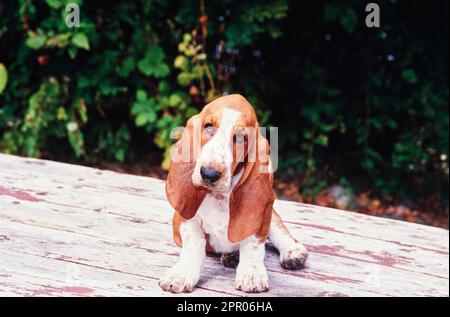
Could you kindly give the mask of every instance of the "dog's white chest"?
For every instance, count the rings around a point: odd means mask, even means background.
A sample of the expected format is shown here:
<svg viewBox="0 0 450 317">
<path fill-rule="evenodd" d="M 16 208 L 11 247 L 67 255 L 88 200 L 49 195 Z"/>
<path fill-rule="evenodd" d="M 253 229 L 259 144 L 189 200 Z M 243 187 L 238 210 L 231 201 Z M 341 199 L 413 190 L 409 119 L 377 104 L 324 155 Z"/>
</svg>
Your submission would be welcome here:
<svg viewBox="0 0 450 317">
<path fill-rule="evenodd" d="M 230 188 L 228 190 L 220 199 L 211 194 L 207 194 L 198 209 L 195 217 L 200 223 L 201 228 L 207 236 L 209 244 L 217 253 L 229 253 L 238 250 L 239 246 L 239 243 L 233 243 L 228 240 L 228 228 L 230 216 L 229 211 L 229 201 L 233 188 L 235 187 L 243 173 L 243 168 L 231 180 Z"/>
<path fill-rule="evenodd" d="M 233 243 L 228 240 L 229 209 L 229 198 L 228 196 L 221 199 L 218 199 L 208 193 L 204 199 L 197 212 L 196 217 L 198 217 L 201 223 L 201 226 L 204 232 L 208 237 L 209 244 L 217 253 L 228 253 L 237 250 L 239 245 L 238 243 Z"/>
</svg>

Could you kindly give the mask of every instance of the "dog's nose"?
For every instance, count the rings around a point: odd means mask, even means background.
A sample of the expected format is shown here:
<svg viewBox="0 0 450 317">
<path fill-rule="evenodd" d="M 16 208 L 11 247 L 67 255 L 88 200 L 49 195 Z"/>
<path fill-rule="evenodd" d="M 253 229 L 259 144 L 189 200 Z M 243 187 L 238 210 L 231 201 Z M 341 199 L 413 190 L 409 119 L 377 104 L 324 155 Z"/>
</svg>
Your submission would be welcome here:
<svg viewBox="0 0 450 317">
<path fill-rule="evenodd" d="M 209 167 L 201 167 L 200 170 L 201 177 L 207 182 L 212 183 L 216 182 L 220 177 L 221 175 L 222 174 L 211 167 L 207 166 Z"/>
</svg>

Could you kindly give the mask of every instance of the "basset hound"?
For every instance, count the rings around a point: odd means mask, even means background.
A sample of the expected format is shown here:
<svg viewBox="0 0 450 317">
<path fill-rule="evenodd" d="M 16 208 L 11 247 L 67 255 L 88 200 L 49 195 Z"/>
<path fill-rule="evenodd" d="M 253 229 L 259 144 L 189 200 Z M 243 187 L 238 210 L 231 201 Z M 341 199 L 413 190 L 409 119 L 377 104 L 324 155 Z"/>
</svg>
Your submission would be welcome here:
<svg viewBox="0 0 450 317">
<path fill-rule="evenodd" d="M 182 247 L 177 263 L 167 271 L 158 284 L 163 290 L 175 293 L 191 292 L 199 280 L 201 266 L 207 252 L 221 254 L 221 261 L 226 266 L 237 266 L 235 284 L 236 289 L 246 292 L 262 292 L 268 290 L 269 285 L 267 272 L 264 263 L 266 238 L 279 250 L 281 266 L 286 269 L 298 269 L 303 267 L 308 255 L 304 246 L 293 238 L 273 208 L 275 194 L 272 187 L 273 175 L 268 140 L 261 134 L 254 109 L 242 95 L 228 95 L 214 100 L 205 106 L 200 113 L 190 118 L 179 139 L 172 149 L 170 166 L 166 186 L 168 201 L 175 210 L 173 221 L 173 233 L 176 244 Z"/>
</svg>

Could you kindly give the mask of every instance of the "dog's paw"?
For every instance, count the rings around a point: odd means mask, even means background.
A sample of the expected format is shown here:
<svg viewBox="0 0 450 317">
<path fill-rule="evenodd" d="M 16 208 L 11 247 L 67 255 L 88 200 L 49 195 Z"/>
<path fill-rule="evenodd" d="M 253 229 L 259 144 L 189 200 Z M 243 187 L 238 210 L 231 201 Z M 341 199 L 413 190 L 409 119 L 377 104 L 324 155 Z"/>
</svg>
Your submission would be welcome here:
<svg viewBox="0 0 450 317">
<path fill-rule="evenodd" d="M 261 265 L 249 265 L 241 266 L 243 265 L 238 265 L 236 273 L 235 288 L 242 291 L 250 293 L 255 293 L 264 292 L 269 289 L 269 284 L 267 272 L 265 267 L 262 263 Z"/>
<path fill-rule="evenodd" d="M 231 268 L 236 268 L 239 263 L 239 252 L 237 251 L 235 252 L 227 253 L 223 253 L 220 258 L 221 263 L 226 267 Z"/>
<path fill-rule="evenodd" d="M 159 282 L 160 287 L 165 291 L 169 291 L 173 293 L 192 292 L 193 288 L 197 283 L 199 279 L 199 276 L 190 272 L 186 272 L 186 270 L 180 270 L 175 267 L 173 267 L 166 272 Z"/>
<path fill-rule="evenodd" d="M 303 268 L 308 257 L 308 253 L 305 247 L 299 242 L 295 242 L 286 250 L 280 254 L 280 264 L 284 269 L 295 270 Z"/>
</svg>

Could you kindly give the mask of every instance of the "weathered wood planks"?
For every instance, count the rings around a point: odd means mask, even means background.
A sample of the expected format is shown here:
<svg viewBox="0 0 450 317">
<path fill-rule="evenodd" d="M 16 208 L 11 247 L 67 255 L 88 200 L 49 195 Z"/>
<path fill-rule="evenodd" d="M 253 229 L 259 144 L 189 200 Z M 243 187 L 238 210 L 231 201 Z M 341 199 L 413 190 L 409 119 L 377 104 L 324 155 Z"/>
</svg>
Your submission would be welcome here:
<svg viewBox="0 0 450 317">
<path fill-rule="evenodd" d="M 171 224 L 172 211 L 165 197 L 163 181 L 155 179 L 54 162 L 0 154 L 0 296 L 168 296 L 158 287 L 158 280 L 165 270 L 175 263 L 179 250 L 172 241 Z M 283 271 L 278 262 L 278 255 L 268 246 L 266 261 L 271 287 L 263 296 L 449 296 L 449 234 L 447 230 L 331 209 L 285 201 L 277 201 L 275 207 L 293 234 L 305 244 L 311 253 L 306 268 L 300 271 Z M 193 293 L 179 296 L 246 296 L 233 288 L 235 270 L 222 267 L 217 258 L 208 257 L 203 266 L 201 281 Z"/>
</svg>

